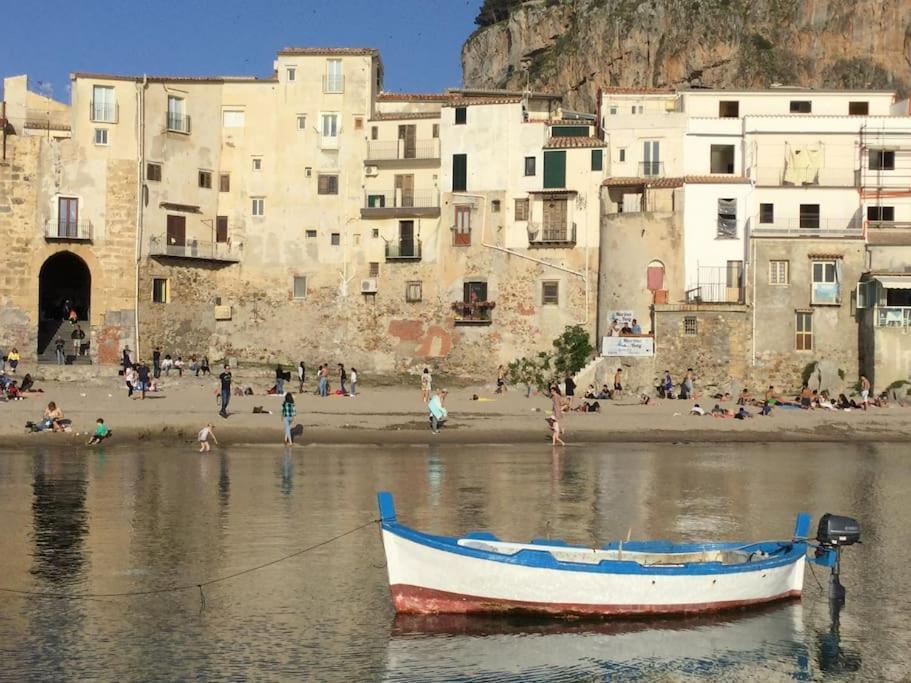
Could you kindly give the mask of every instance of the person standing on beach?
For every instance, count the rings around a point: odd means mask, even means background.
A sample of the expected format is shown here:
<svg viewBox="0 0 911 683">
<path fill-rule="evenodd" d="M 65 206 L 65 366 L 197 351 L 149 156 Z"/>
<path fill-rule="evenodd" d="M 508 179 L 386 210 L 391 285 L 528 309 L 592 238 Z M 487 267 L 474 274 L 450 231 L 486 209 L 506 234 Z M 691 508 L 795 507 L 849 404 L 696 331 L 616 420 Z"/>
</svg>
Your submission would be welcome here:
<svg viewBox="0 0 911 683">
<path fill-rule="evenodd" d="M 146 394 L 150 386 L 150 371 L 148 365 L 140 359 L 137 365 L 136 371 L 140 393 L 141 393 L 141 399 L 145 400 Z"/>
<path fill-rule="evenodd" d="M 431 397 L 432 387 L 432 376 L 428 368 L 425 367 L 421 376 L 421 392 L 422 402 L 428 403 Z"/>
<path fill-rule="evenodd" d="M 289 392 L 285 394 L 284 401 L 282 405 L 282 417 L 284 425 L 284 444 L 287 446 L 293 446 L 291 430 L 291 426 L 296 413 L 295 403 L 292 394 Z"/>
<path fill-rule="evenodd" d="M 860 376 L 860 381 L 862 404 L 863 410 L 867 411 L 868 407 L 870 390 L 871 390 L 871 384 L 869 380 L 863 375 Z"/>
<path fill-rule="evenodd" d="M 552 436 L 552 445 L 566 445 L 561 436 L 563 432 L 562 427 L 562 415 L 564 408 L 564 400 L 556 384 L 551 384 L 550 389 L 550 395 L 552 402 L 552 418 L 551 422 Z"/>
<path fill-rule="evenodd" d="M 64 365 L 66 361 L 65 350 L 65 342 L 62 337 L 58 336 L 55 342 L 55 351 L 57 363 L 59 365 Z"/>
<path fill-rule="evenodd" d="M 438 434 L 441 427 L 448 417 L 448 412 L 443 404 L 448 393 L 447 389 L 442 389 L 431 397 L 428 403 L 429 417 L 432 433 Z"/>
<path fill-rule="evenodd" d="M 160 378 L 161 372 L 161 353 L 160 348 L 156 346 L 153 351 L 153 374 L 155 378 Z"/>
<path fill-rule="evenodd" d="M 351 398 L 356 396 L 357 386 L 357 369 L 352 367 L 350 375 L 351 389 L 350 394 Z"/>
<path fill-rule="evenodd" d="M 204 356 L 202 360 L 198 370 L 196 372 L 196 376 L 199 376 L 200 371 L 205 376 L 210 374 L 210 366 L 208 357 Z"/>
<path fill-rule="evenodd" d="M 224 418 L 228 417 L 227 409 L 231 394 L 231 386 L 232 376 L 229 364 L 225 363 L 223 367 L 223 372 L 219 375 L 220 385 L 220 397 L 221 401 L 219 415 Z"/>
<path fill-rule="evenodd" d="M 134 388 L 136 381 L 136 374 L 134 368 L 131 366 L 127 366 L 123 372 L 124 380 L 128 390 L 128 398 L 132 398 L 134 392 Z"/>
<path fill-rule="evenodd" d="M 622 384 L 622 368 L 617 368 L 614 378 L 613 398 L 620 398 L 622 394 L 623 389 Z"/>
<path fill-rule="evenodd" d="M 129 367 L 133 367 L 133 363 L 131 357 L 131 350 L 129 346 L 125 346 L 122 352 L 122 359 L 121 363 L 125 371 Z"/>
<path fill-rule="evenodd" d="M 276 394 L 280 395 L 284 393 L 284 372 L 282 364 L 277 364 L 275 370 L 275 390 Z"/>
<path fill-rule="evenodd" d="M 304 361 L 300 361 L 297 371 L 298 378 L 299 384 L 299 393 L 303 393 L 304 389 L 304 385 L 306 376 L 306 369 Z"/>
<path fill-rule="evenodd" d="M 342 395 L 346 395 L 347 393 L 346 387 L 347 375 L 344 365 L 339 362 L 338 367 L 340 390 Z"/>
<path fill-rule="evenodd" d="M 219 444 L 214 433 L 214 428 L 212 424 L 206 424 L 198 435 L 198 440 L 200 444 L 199 452 L 210 452 L 210 446 L 208 440 L 210 436 L 211 436 L 215 444 Z"/>
<path fill-rule="evenodd" d="M 74 354 L 77 357 L 81 355 L 82 340 L 84 339 L 85 335 L 80 326 L 81 325 L 76 324 L 71 336 L 73 344 Z"/>
<path fill-rule="evenodd" d="M 503 365 L 501 364 L 497 368 L 496 393 L 506 393 L 507 389 L 506 375 L 506 371 Z"/>
<path fill-rule="evenodd" d="M 571 375 L 567 375 L 564 381 L 565 390 L 564 395 L 568 405 L 569 410 L 573 410 L 573 404 L 576 385 Z"/>
</svg>

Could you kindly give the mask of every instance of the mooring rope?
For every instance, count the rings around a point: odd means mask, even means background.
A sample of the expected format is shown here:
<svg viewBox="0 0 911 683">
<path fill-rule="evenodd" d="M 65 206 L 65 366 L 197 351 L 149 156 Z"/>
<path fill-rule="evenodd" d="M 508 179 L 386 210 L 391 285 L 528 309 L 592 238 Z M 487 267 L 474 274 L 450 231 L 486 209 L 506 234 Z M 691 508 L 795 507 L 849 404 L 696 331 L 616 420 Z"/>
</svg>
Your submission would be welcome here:
<svg viewBox="0 0 911 683">
<path fill-rule="evenodd" d="M 196 590 L 200 591 L 201 605 L 205 606 L 205 596 L 203 592 L 203 588 L 210 585 L 230 580 L 280 563 L 327 545 L 332 543 L 380 521 L 379 519 L 372 519 L 364 523 L 330 538 L 267 562 L 222 576 L 199 582 L 176 585 L 153 589 L 107 593 L 70 593 L 46 591 L 33 591 L 0 587 L 0 592 L 15 595 L 73 600 L 82 599 L 120 598 L 152 595 L 191 590 Z"/>
</svg>

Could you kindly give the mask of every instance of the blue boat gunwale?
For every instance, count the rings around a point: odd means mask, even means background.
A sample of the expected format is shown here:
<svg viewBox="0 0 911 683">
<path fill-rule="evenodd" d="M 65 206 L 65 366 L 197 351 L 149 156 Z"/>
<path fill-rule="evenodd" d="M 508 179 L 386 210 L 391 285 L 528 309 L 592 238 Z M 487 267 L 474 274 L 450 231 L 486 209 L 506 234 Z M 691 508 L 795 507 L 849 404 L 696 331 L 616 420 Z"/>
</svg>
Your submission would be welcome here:
<svg viewBox="0 0 911 683">
<path fill-rule="evenodd" d="M 660 540 L 623 542 L 622 548 L 631 552 L 686 553 L 725 550 L 741 550 L 745 552 L 767 552 L 769 556 L 738 564 L 723 564 L 719 562 L 697 562 L 674 565 L 644 565 L 632 560 L 602 560 L 596 564 L 559 560 L 552 555 L 549 548 L 535 549 L 525 548 L 508 555 L 460 545 L 459 540 L 466 539 L 495 541 L 497 537 L 487 532 L 474 532 L 462 537 L 441 536 L 418 531 L 397 522 L 392 495 L 384 492 L 379 495 L 381 525 L 383 530 L 415 543 L 446 552 L 471 558 L 532 568 L 605 574 L 668 576 L 683 575 L 714 575 L 757 572 L 794 564 L 806 558 L 808 545 L 805 534 L 809 526 L 809 515 L 802 513 L 798 516 L 795 538 L 788 540 L 761 541 L 750 543 L 731 542 L 687 543 L 675 544 Z M 563 541 L 543 541 L 535 539 L 541 543 L 547 543 L 554 548 L 592 549 L 586 546 L 569 544 Z M 599 548 L 606 550 L 618 550 L 621 544 L 613 542 Z"/>
</svg>

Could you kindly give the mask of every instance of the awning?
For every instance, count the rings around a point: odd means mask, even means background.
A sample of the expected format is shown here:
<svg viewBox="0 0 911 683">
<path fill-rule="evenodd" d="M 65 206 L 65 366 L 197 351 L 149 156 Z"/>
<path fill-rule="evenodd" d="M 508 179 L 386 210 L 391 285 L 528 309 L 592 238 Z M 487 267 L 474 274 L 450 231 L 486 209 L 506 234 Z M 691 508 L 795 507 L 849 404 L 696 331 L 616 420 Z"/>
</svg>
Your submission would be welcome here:
<svg viewBox="0 0 911 683">
<path fill-rule="evenodd" d="M 911 276 L 876 276 L 874 279 L 880 282 L 883 287 L 887 289 L 911 289 Z"/>
</svg>

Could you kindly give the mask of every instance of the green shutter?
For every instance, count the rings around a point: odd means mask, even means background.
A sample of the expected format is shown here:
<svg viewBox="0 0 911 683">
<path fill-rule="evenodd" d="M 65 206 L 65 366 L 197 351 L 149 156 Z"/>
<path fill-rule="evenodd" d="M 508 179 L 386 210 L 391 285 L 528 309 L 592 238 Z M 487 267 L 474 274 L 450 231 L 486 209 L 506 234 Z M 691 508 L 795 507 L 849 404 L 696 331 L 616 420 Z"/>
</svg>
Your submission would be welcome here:
<svg viewBox="0 0 911 683">
<path fill-rule="evenodd" d="M 591 152 L 591 171 L 599 171 L 603 170 L 603 149 L 593 149 Z"/>
<path fill-rule="evenodd" d="M 452 191 L 456 192 L 461 191 L 463 192 L 467 190 L 467 154 L 454 154 L 452 158 Z"/>
<path fill-rule="evenodd" d="M 565 188 L 566 180 L 566 151 L 544 151 L 544 168 L 543 185 L 544 189 L 560 189 Z"/>
<path fill-rule="evenodd" d="M 560 126 L 552 126 L 551 131 L 551 135 L 554 137 L 586 137 L 590 136 L 590 130 L 588 126 L 558 125 Z"/>
</svg>

